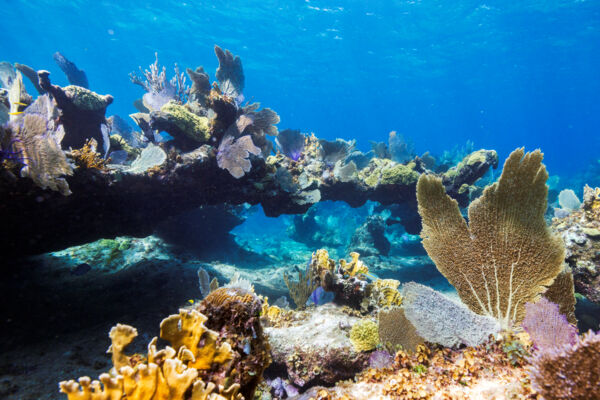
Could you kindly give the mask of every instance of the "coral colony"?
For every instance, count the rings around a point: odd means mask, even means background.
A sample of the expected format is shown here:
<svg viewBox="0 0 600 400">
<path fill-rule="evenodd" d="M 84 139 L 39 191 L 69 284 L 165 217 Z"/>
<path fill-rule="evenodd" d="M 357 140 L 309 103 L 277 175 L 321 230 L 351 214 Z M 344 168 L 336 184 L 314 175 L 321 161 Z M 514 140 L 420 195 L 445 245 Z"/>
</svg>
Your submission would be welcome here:
<svg viewBox="0 0 600 400">
<path fill-rule="evenodd" d="M 499 179 L 483 188 L 475 183 L 500 162 L 494 150 L 456 149 L 439 157 L 414 155 L 414 146 L 394 131 L 386 143 L 373 143 L 371 152 L 357 151 L 355 141 L 329 141 L 292 129 L 279 130 L 280 117 L 273 110 L 243 101 L 244 77 L 241 59 L 215 45 L 219 65 L 213 83 L 204 68 L 186 69 L 187 76 L 175 66 L 172 78 L 157 61 L 129 78 L 145 91 L 130 117 L 137 127 L 135 131 L 120 116 L 106 116 L 114 97 L 90 91 L 86 74 L 58 52 L 53 56 L 71 85 L 63 87 L 52 84 L 49 72 L 2 62 L 0 149 L 0 218 L 10 231 L 1 242 L 3 256 L 35 255 L 119 235 L 146 236 L 155 229 L 169 235 L 169 220 L 184 212 L 199 212 L 207 225 L 210 217 L 231 220 L 230 227 L 213 235 L 226 241 L 229 229 L 241 223 L 241 204 L 261 204 L 268 217 L 291 213 L 289 236 L 315 250 L 301 265 L 278 273 L 280 287 L 287 287 L 287 297 L 272 301 L 259 293 L 263 283 L 250 281 L 237 274 L 221 287 L 213 269 L 197 268 L 191 279 L 199 288 L 197 295 L 161 321 L 156 337 L 139 337 L 144 346 L 129 350 L 139 333 L 133 326 L 118 323 L 109 331 L 111 363 L 96 377 L 68 378 L 78 371 L 61 370 L 60 397 L 74 400 L 409 399 L 600 399 L 600 333 L 577 331 L 575 291 L 600 304 L 600 282 L 597 255 L 600 250 L 600 189 L 586 187 L 582 203 L 572 191 L 562 193 L 550 228 L 546 223 L 548 176 L 540 151 L 515 150 L 507 157 Z M 396 224 L 403 224 L 405 239 L 420 233 L 425 251 L 458 295 L 450 296 L 419 283 L 377 277 L 374 260 L 393 251 L 385 229 Z M 344 221 L 327 222 L 317 207 L 326 200 L 340 200 L 356 208 L 371 200 L 386 208 L 382 213 L 367 216 L 345 239 L 350 243 L 345 257 L 337 258 L 325 248 L 340 246 L 335 237 Z M 136 239 L 115 238 L 98 241 L 105 267 L 112 273 L 126 267 L 124 252 L 142 251 L 144 244 Z M 73 266 L 69 279 L 86 279 L 98 259 Z M 24 75 L 39 92 L 36 98 L 25 91 Z M 71 257 L 81 251 L 71 247 Z"/>
</svg>

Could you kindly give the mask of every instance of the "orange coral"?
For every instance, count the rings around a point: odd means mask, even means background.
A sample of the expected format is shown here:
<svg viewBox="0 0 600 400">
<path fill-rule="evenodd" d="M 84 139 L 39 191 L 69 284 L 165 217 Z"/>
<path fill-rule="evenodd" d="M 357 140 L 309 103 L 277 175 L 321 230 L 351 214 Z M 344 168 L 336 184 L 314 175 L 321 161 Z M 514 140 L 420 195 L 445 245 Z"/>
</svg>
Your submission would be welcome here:
<svg viewBox="0 0 600 400">
<path fill-rule="evenodd" d="M 188 366 L 190 367 L 203 370 L 211 368 L 212 363 L 223 364 L 232 359 L 231 347 L 227 342 L 217 346 L 218 333 L 210 330 L 203 325 L 207 319 L 204 315 L 195 310 L 189 310 L 181 309 L 179 315 L 172 315 L 162 321 L 161 326 L 160 337 L 169 341 L 175 350 L 178 351 L 184 347 L 192 353 L 195 359 Z"/>
<path fill-rule="evenodd" d="M 216 345 L 219 334 L 203 326 L 207 318 L 195 310 L 180 310 L 179 315 L 172 315 L 161 322 L 161 337 L 170 341 L 174 348 L 170 347 L 157 351 L 155 337 L 148 345 L 147 362 L 143 361 L 141 356 L 126 356 L 123 350 L 136 337 L 137 331 L 132 327 L 120 324 L 114 327 L 110 333 L 112 344 L 110 349 L 113 355 L 114 369 L 113 378 L 108 374 L 101 374 L 98 381 L 93 381 L 88 377 L 81 377 L 78 382 L 73 380 L 60 382 L 60 391 L 66 394 L 69 400 L 184 400 L 191 387 L 192 400 L 242 400 L 243 396 L 239 393 L 240 385 L 233 383 L 218 385 L 212 382 L 206 382 L 199 378 L 200 370 L 215 368 L 215 365 L 228 365 L 232 356 L 230 345 L 226 342 Z"/>
<path fill-rule="evenodd" d="M 107 160 L 102 157 L 96 150 L 98 144 L 96 140 L 92 138 L 87 140 L 84 146 L 80 149 L 76 149 L 71 151 L 71 156 L 74 160 L 76 165 L 80 168 L 89 169 L 106 170 L 107 166 Z"/>
</svg>

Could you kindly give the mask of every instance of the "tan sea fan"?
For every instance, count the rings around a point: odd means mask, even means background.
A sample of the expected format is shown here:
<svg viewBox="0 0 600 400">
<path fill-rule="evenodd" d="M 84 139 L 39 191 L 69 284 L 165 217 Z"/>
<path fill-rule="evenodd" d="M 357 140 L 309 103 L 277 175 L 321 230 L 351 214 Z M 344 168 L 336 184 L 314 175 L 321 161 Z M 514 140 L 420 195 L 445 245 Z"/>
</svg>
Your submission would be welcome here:
<svg viewBox="0 0 600 400">
<path fill-rule="evenodd" d="M 541 163 L 543 156 L 539 150 L 525 154 L 523 148 L 513 151 L 506 161 L 499 181 L 486 188 L 482 196 L 469 206 L 469 224 L 463 219 L 456 201 L 447 196 L 440 179 L 433 176 L 421 175 L 417 187 L 418 206 L 423 223 L 422 237 L 425 249 L 440 271 L 457 290 L 462 301 L 475 312 L 496 318 L 504 329 L 515 323 L 520 323 L 524 316 L 524 306 L 526 302 L 535 302 L 559 274 L 564 257 L 564 247 L 560 239 L 551 234 L 545 223 L 544 216 L 547 205 L 547 188 L 545 184 L 548 176 L 545 166 Z"/>
</svg>

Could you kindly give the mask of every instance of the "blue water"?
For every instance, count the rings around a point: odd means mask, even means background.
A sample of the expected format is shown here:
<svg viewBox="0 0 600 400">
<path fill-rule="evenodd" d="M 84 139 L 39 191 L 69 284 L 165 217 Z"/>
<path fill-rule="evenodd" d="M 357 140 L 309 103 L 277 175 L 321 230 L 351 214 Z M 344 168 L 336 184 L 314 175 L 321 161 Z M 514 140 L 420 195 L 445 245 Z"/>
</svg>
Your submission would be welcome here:
<svg viewBox="0 0 600 400">
<path fill-rule="evenodd" d="M 57 49 L 86 71 L 92 90 L 116 97 L 107 113 L 125 116 L 135 111 L 131 103 L 144 93 L 128 81 L 128 73 L 153 62 L 156 51 L 161 64 L 170 68 L 175 61 L 183 68 L 203 65 L 213 77 L 217 62 L 212 50 L 215 43 L 242 57 L 246 79 L 245 96 L 277 111 L 281 117 L 280 128 L 298 128 L 324 138 L 356 138 L 361 149 L 368 149 L 368 140 L 384 140 L 392 129 L 413 140 L 418 154 L 428 150 L 438 153 L 472 139 L 477 147 L 498 149 L 502 159 L 517 146 L 543 149 L 551 174 L 568 174 L 583 170 L 600 155 L 600 1 L 551 0 L 547 1 L 359 1 L 231 0 L 226 2 L 208 1 L 102 1 L 62 0 L 0 1 L 0 59 L 50 70 L 55 83 L 66 84 L 66 79 L 51 58 Z"/>
</svg>

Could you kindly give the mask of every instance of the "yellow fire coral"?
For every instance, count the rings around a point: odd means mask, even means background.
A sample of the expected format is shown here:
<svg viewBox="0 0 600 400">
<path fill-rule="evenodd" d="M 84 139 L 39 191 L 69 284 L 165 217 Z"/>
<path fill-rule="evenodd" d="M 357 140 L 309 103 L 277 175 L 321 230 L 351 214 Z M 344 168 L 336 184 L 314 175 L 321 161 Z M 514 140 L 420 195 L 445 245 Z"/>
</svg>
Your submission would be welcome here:
<svg viewBox="0 0 600 400">
<path fill-rule="evenodd" d="M 367 266 L 363 262 L 359 260 L 360 255 L 356 252 L 351 252 L 350 255 L 352 259 L 349 263 L 342 259 L 339 260 L 340 265 L 345 275 L 353 276 L 368 274 L 369 271 Z"/>
<path fill-rule="evenodd" d="M 128 325 L 118 324 L 110 330 L 109 335 L 112 343 L 107 352 L 112 354 L 112 360 L 115 371 L 119 371 L 122 367 L 129 366 L 129 357 L 124 354 L 124 348 L 132 342 L 138 334 L 136 329 Z"/>
<path fill-rule="evenodd" d="M 354 348 L 357 352 L 374 350 L 380 342 L 379 338 L 378 327 L 376 323 L 370 320 L 366 320 L 364 321 L 360 321 L 354 324 L 350 332 L 350 340 Z"/>
<path fill-rule="evenodd" d="M 401 294 L 397 289 L 401 283 L 397 280 L 391 279 L 379 279 L 372 283 L 372 289 L 371 296 L 376 302 L 378 307 L 383 307 L 398 306 L 402 304 L 403 299 Z"/>
<path fill-rule="evenodd" d="M 195 310 L 189 310 L 181 309 L 179 315 L 172 315 L 168 317 L 161 322 L 160 337 L 170 342 L 174 349 L 177 351 L 184 347 L 189 350 L 194 357 L 194 361 L 190 362 L 189 367 L 203 370 L 210 368 L 213 363 L 223 364 L 232 358 L 231 347 L 226 342 L 219 346 L 215 345 L 218 338 L 218 333 L 208 329 L 204 325 L 207 319 L 204 315 Z"/>
<path fill-rule="evenodd" d="M 523 149 L 516 149 L 506 160 L 502 174 L 498 182 L 486 188 L 482 196 L 469 206 L 469 226 L 462 216 L 456 201 L 447 196 L 440 179 L 433 176 L 421 175 L 417 187 L 418 208 L 423 222 L 422 238 L 424 247 L 440 271 L 457 290 L 462 301 L 475 312 L 496 318 L 505 329 L 513 322 L 520 323 L 524 316 L 524 306 L 526 302 L 535 302 L 559 274 L 564 257 L 564 248 L 560 238 L 553 236 L 545 224 L 544 215 L 547 205 L 547 188 L 545 184 L 548 177 L 545 166 L 541 163 L 543 156 L 539 150 L 525 154 Z"/>
<path fill-rule="evenodd" d="M 114 373 L 112 377 L 108 374 L 101 374 L 98 381 L 93 381 L 88 377 L 82 377 L 77 382 L 73 380 L 60 382 L 60 391 L 66 394 L 69 400 L 184 400 L 191 389 L 191 400 L 243 400 L 239 384 L 216 385 L 212 382 L 205 382 L 199 377 L 203 370 L 208 370 L 219 364 L 227 364 L 232 358 L 231 348 L 227 341 L 217 347 L 218 333 L 206 328 L 203 323 L 208 319 L 196 310 L 181 310 L 178 315 L 171 315 L 161 322 L 161 337 L 171 342 L 172 346 L 159 351 L 156 348 L 157 337 L 153 339 L 148 346 L 147 362 L 142 362 L 141 356 L 125 356 L 124 349 L 137 335 L 135 328 L 120 324 L 111 329 L 110 335 L 112 342 L 110 349 L 113 355 Z"/>
</svg>

